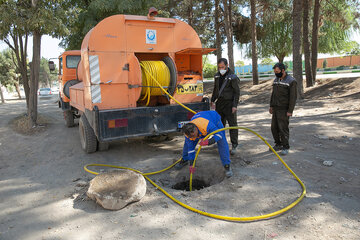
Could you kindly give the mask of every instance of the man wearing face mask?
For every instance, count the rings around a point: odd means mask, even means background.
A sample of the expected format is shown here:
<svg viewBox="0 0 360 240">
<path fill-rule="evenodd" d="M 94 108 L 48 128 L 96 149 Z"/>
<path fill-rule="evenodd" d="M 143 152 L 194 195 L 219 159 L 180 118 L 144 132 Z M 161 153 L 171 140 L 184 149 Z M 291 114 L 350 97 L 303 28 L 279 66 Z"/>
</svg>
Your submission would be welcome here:
<svg viewBox="0 0 360 240">
<path fill-rule="evenodd" d="M 281 155 L 287 155 L 289 151 L 289 117 L 291 117 L 296 103 L 297 95 L 297 84 L 296 80 L 285 71 L 285 65 L 282 63 L 278 63 L 273 66 L 274 72 L 276 77 L 273 83 L 273 88 L 271 96 L 270 103 L 269 113 L 272 114 L 271 130 L 275 142 L 275 146 L 273 147 L 275 151 L 281 151 Z"/>
<path fill-rule="evenodd" d="M 239 82 L 240 80 L 228 66 L 228 61 L 224 58 L 220 58 L 218 61 L 218 72 L 214 75 L 215 80 L 213 92 L 211 99 L 211 107 L 217 111 L 221 117 L 221 121 L 225 127 L 227 121 L 230 127 L 237 126 L 237 106 L 239 101 L 240 93 Z M 232 145 L 232 149 L 229 154 L 233 155 L 237 153 L 236 152 L 238 145 L 238 130 L 233 128 L 230 132 L 230 137 Z"/>
</svg>

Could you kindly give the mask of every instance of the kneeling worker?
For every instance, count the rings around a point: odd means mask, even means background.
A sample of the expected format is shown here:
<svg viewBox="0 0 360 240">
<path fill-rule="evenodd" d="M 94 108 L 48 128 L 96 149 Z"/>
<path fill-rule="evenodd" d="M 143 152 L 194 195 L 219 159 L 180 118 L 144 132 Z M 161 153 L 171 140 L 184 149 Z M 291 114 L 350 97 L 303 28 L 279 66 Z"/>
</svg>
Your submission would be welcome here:
<svg viewBox="0 0 360 240">
<path fill-rule="evenodd" d="M 190 162 L 191 165 L 194 160 L 195 156 L 195 148 L 199 140 L 201 139 L 200 144 L 202 146 L 206 146 L 214 144 L 216 142 L 218 146 L 218 149 L 222 163 L 225 169 L 226 176 L 230 178 L 233 174 L 230 165 L 230 159 L 229 148 L 224 131 L 219 132 L 215 134 L 211 139 L 203 140 L 208 134 L 219 129 L 224 128 L 223 124 L 222 124 L 220 115 L 215 111 L 203 111 L 194 115 L 191 119 L 191 121 L 183 126 L 182 131 L 185 136 L 185 141 L 183 149 L 183 153 L 182 160 L 174 167 L 178 170 L 185 166 Z"/>
</svg>

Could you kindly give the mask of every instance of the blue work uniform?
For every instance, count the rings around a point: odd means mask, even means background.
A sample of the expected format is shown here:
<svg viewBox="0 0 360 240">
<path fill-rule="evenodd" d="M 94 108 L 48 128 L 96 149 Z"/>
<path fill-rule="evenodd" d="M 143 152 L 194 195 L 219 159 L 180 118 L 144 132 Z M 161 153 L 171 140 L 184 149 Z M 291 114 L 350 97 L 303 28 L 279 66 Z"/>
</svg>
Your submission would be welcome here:
<svg viewBox="0 0 360 240">
<path fill-rule="evenodd" d="M 195 153 L 195 148 L 199 140 L 204 138 L 210 133 L 219 129 L 224 128 L 223 124 L 222 124 L 220 115 L 215 111 L 203 111 L 194 115 L 191 119 L 190 123 L 194 123 L 199 131 L 199 137 L 195 138 L 189 138 L 185 136 L 185 141 L 183 149 L 183 159 L 187 161 L 193 161 L 195 157 L 196 151 Z M 218 149 L 223 166 L 231 163 L 230 159 L 229 148 L 225 134 L 225 130 L 220 132 L 216 133 L 213 137 L 218 146 Z"/>
</svg>

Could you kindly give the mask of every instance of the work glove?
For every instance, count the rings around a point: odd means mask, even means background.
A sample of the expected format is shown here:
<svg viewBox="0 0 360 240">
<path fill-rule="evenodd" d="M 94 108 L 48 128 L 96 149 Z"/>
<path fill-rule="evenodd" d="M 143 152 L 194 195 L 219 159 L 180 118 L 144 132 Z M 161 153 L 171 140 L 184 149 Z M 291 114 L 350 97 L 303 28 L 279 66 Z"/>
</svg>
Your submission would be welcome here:
<svg viewBox="0 0 360 240">
<path fill-rule="evenodd" d="M 199 144 L 202 146 L 207 146 L 211 145 L 215 143 L 215 139 L 214 138 L 210 138 L 212 139 L 201 140 Z"/>
</svg>

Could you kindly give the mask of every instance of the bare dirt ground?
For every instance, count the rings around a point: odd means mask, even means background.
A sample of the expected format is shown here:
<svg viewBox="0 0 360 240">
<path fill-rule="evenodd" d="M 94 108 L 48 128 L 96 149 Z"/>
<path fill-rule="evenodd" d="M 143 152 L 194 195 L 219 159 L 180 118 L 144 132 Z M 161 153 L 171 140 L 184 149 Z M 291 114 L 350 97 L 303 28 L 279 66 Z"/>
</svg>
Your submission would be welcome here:
<svg viewBox="0 0 360 240">
<path fill-rule="evenodd" d="M 212 219 L 189 211 L 177 205 L 148 183 L 147 193 L 142 200 L 118 211 L 106 211 L 85 196 L 86 183 L 94 177 L 83 170 L 84 165 L 90 163 L 104 163 L 131 167 L 146 172 L 162 169 L 178 159 L 182 149 L 183 137 L 179 136 L 163 142 L 156 142 L 139 139 L 112 143 L 108 151 L 86 155 L 81 149 L 77 127 L 66 129 L 61 112 L 55 103 L 56 99 L 39 99 L 39 111 L 47 121 L 46 131 L 41 131 L 31 135 L 23 135 L 15 132 L 11 126 L 12 120 L 25 112 L 25 102 L 16 100 L 0 105 L 0 240 L 25 239 L 221 239 L 360 239 L 360 78 L 325 79 L 306 91 L 305 99 L 298 102 L 290 123 L 291 153 L 283 158 L 307 186 L 307 196 L 294 208 L 282 215 L 268 220 L 246 223 L 236 223 Z M 177 174 L 174 169 L 152 178 L 180 200 L 192 206 L 211 213 L 228 216 L 253 216 L 273 212 L 291 204 L 301 193 L 301 187 L 263 142 L 251 133 L 240 131 L 239 136 L 241 146 L 239 154 L 232 158 L 234 176 L 219 183 L 198 191 L 188 192 L 171 189 L 171 179 Z M 268 112 L 268 102 L 272 81 L 266 81 L 255 87 L 248 82 L 241 85 L 241 104 L 238 111 L 238 125 L 250 128 L 259 133 L 272 144 L 270 127 L 271 116 Z M 222 169 L 216 148 L 209 147 L 200 153 L 198 169 L 210 163 Z M 333 161 L 333 166 L 323 166 L 324 160 Z M 212 86 L 208 84 L 204 87 L 209 93 Z M 183 168 L 183 175 L 189 171 Z"/>
</svg>

